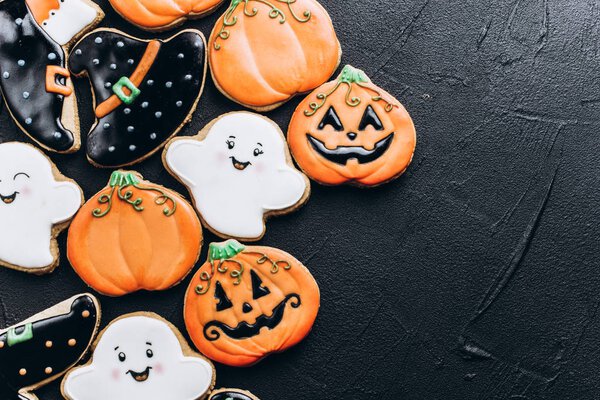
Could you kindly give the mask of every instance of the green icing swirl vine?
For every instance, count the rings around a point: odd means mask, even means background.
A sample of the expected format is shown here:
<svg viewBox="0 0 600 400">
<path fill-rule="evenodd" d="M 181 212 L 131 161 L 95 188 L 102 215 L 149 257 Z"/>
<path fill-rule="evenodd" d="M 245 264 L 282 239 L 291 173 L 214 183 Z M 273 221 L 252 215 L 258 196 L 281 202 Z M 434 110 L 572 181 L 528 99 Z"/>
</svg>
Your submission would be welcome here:
<svg viewBox="0 0 600 400">
<path fill-rule="evenodd" d="M 334 93 L 343 85 L 347 85 L 347 91 L 345 95 L 345 101 L 348 106 L 352 107 L 356 107 L 360 105 L 362 101 L 361 97 L 352 96 L 353 85 L 355 84 L 362 88 L 374 93 L 375 95 L 371 97 L 372 101 L 377 102 L 382 101 L 386 103 L 384 108 L 386 112 L 391 112 L 395 106 L 397 109 L 399 106 L 385 99 L 381 95 L 381 93 L 366 84 L 371 83 L 371 82 L 364 72 L 349 65 L 346 65 L 342 71 L 335 86 L 330 91 L 323 93 L 317 93 L 316 97 L 319 102 L 309 102 L 309 109 L 304 111 L 305 116 L 310 117 L 314 115 L 320 109 L 324 106 L 328 98 Z"/>
<path fill-rule="evenodd" d="M 233 259 L 239 253 L 259 256 L 256 262 L 259 265 L 267 263 L 271 264 L 270 274 L 275 274 L 279 272 L 282 267 L 285 270 L 289 270 L 293 267 L 290 262 L 283 260 L 274 261 L 264 253 L 249 251 L 245 251 L 245 246 L 232 239 L 222 243 L 211 243 L 209 247 L 209 254 L 210 272 L 206 271 L 202 271 L 199 276 L 200 283 L 195 288 L 195 293 L 199 295 L 204 295 L 210 290 L 212 279 L 217 272 L 224 274 L 228 273 L 231 278 L 236 280 L 232 283 L 238 286 L 241 282 L 244 271 L 244 267 L 242 263 Z M 229 270 L 227 263 L 234 264 L 238 268 L 233 270 Z"/>
<path fill-rule="evenodd" d="M 172 216 L 175 213 L 177 205 L 174 199 L 166 193 L 158 188 L 143 186 L 140 183 L 140 179 L 132 172 L 116 171 L 112 173 L 109 183 L 111 189 L 110 193 L 105 193 L 98 197 L 98 203 L 102 205 L 106 205 L 106 208 L 98 207 L 92 211 L 92 215 L 97 218 L 101 218 L 107 215 L 111 211 L 113 203 L 115 199 L 115 194 L 119 200 L 127 203 L 136 211 L 140 212 L 144 210 L 143 199 L 139 198 L 134 198 L 134 192 L 128 188 L 134 188 L 143 191 L 152 191 L 160 194 L 154 199 L 154 203 L 159 206 L 167 205 L 163 210 L 163 214 L 168 217 Z M 168 205 L 169 201 L 173 206 Z"/>
<path fill-rule="evenodd" d="M 233 14 L 240 4 L 244 2 L 244 15 L 248 17 L 253 17 L 257 15 L 259 11 L 256 7 L 249 8 L 249 3 L 252 1 L 264 4 L 270 7 L 268 15 L 271 19 L 279 19 L 279 23 L 282 24 L 286 23 L 287 18 L 283 10 L 274 5 L 272 1 L 264 0 L 232 0 L 232 1 L 229 7 L 226 11 L 222 20 L 222 25 L 220 30 L 214 43 L 215 50 L 220 50 L 222 46 L 217 41 L 218 39 L 227 40 L 231 34 L 229 28 L 237 24 L 238 20 L 238 16 L 234 16 Z M 290 13 L 295 20 L 301 23 L 306 23 L 311 19 L 312 15 L 311 10 L 305 10 L 300 18 L 291 6 L 298 0 L 273 0 L 277 3 L 283 3 L 287 6 Z"/>
</svg>

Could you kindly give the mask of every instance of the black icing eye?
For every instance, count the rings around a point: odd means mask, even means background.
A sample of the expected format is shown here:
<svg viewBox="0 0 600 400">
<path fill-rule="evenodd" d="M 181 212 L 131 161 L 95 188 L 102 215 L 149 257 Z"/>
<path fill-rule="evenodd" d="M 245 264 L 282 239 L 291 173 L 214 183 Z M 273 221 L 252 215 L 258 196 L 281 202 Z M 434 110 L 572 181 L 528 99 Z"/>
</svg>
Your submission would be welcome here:
<svg viewBox="0 0 600 400">
<path fill-rule="evenodd" d="M 233 149 L 235 146 L 235 142 L 234 142 L 231 140 L 227 140 L 226 143 L 229 149 Z"/>
<path fill-rule="evenodd" d="M 228 309 L 232 307 L 233 306 L 231 301 L 230 300 L 227 296 L 219 281 L 217 281 L 215 291 L 215 298 L 218 302 L 216 306 L 217 313 L 218 312 L 223 311 Z"/>
<path fill-rule="evenodd" d="M 256 274 L 254 270 L 251 270 L 251 276 L 253 295 L 253 299 L 255 300 L 270 294 L 270 290 L 265 286 L 264 286 L 262 281 L 260 277 Z"/>
<path fill-rule="evenodd" d="M 319 130 L 323 130 L 329 124 L 334 130 L 339 132 L 344 131 L 344 127 L 342 123 L 333 106 L 331 106 L 328 110 L 320 123 L 318 127 Z"/>
<path fill-rule="evenodd" d="M 380 131 L 384 129 L 383 125 L 377 114 L 371 106 L 370 104 L 366 109 L 364 113 L 359 126 L 359 131 L 364 131 L 370 124 L 375 130 Z"/>
<path fill-rule="evenodd" d="M 254 156 L 257 157 L 262 154 L 264 154 L 264 151 L 262 149 L 258 148 L 257 148 L 255 149 L 254 150 Z"/>
<path fill-rule="evenodd" d="M 121 352 L 118 355 L 118 357 L 119 361 L 123 362 L 126 360 L 126 356 L 125 353 Z"/>
<path fill-rule="evenodd" d="M 31 177 L 26 173 L 22 172 L 18 172 L 20 173 L 15 174 L 13 178 L 13 180 L 16 180 L 18 177 L 29 178 Z"/>
<path fill-rule="evenodd" d="M 146 354 L 148 358 L 152 358 L 153 356 L 154 355 L 152 350 L 150 349 L 149 348 L 146 352 Z"/>
</svg>

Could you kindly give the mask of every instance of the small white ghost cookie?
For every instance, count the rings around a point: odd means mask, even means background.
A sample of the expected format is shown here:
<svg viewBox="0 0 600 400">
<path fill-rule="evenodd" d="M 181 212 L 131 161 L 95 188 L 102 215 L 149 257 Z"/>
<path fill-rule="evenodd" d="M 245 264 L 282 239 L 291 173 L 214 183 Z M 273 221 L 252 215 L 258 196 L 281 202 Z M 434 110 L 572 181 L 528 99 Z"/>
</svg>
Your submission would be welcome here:
<svg viewBox="0 0 600 400">
<path fill-rule="evenodd" d="M 265 233 L 265 218 L 271 215 L 278 215 L 290 212 L 301 206 L 308 198 L 310 191 L 309 178 L 294 168 L 283 133 L 274 122 L 257 114 L 246 112 L 234 112 L 222 116 L 211 122 L 194 138 L 174 138 L 167 146 L 163 155 L 163 161 L 167 169 L 188 188 L 194 199 L 195 205 L 205 225 L 216 234 L 222 237 L 250 241 L 259 240 Z"/>
<path fill-rule="evenodd" d="M 191 350 L 177 329 L 167 321 L 154 313 L 135 313 L 123 316 L 110 323 L 101 334 L 94 345 L 92 360 L 88 364 L 71 370 L 63 380 L 61 389 L 64 397 L 69 400 L 193 400 L 204 398 L 214 386 L 215 374 L 213 365 L 205 358 Z"/>
<path fill-rule="evenodd" d="M 31 145 L 15 142 L 0 144 L 0 227 L 0 265 L 35 274 L 49 273 L 58 265 L 59 257 L 56 236 L 66 227 L 83 202 L 83 194 L 78 185 L 61 174 L 50 160 L 40 151 Z"/>
</svg>

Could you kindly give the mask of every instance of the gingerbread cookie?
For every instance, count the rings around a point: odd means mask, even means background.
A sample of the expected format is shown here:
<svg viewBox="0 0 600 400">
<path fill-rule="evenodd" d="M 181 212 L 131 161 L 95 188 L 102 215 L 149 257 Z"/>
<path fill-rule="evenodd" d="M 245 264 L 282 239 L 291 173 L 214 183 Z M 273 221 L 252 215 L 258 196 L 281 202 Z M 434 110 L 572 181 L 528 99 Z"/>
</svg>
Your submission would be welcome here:
<svg viewBox="0 0 600 400">
<path fill-rule="evenodd" d="M 197 348 L 208 357 L 218 362 L 233 366 L 248 366 L 256 363 L 271 353 L 284 351 L 298 343 L 310 332 L 319 310 L 320 296 L 318 285 L 306 267 L 292 256 L 280 250 L 268 247 L 245 246 L 234 240 L 210 244 L 208 259 L 192 279 L 185 298 L 184 315 L 187 330 Z"/>
<path fill-rule="evenodd" d="M 67 226 L 83 202 L 83 193 L 75 182 L 63 176 L 49 159 L 39 150 L 31 145 L 16 142 L 0 143 L 0 224 L 6 228 L 0 231 L 0 265 L 13 269 L 35 274 L 51 273 L 59 263 L 59 252 L 56 238 Z"/>
<path fill-rule="evenodd" d="M 325 9 L 315 0 L 232 0 L 226 12 L 217 22 L 209 40 L 209 61 L 213 79 L 219 90 L 231 100 L 258 111 L 267 111 L 278 107 L 299 93 L 308 92 L 325 82 L 335 71 L 341 59 L 341 48 L 329 16 Z"/>
<path fill-rule="evenodd" d="M 235 238 L 250 241 L 259 240 L 265 233 L 265 218 L 272 215 L 281 215 L 299 208 L 309 198 L 310 186 L 307 178 L 294 167 L 284 138 L 278 126 L 266 117 L 246 112 L 233 112 L 222 116 L 212 121 L 195 138 L 177 138 L 169 142 L 163 154 L 163 162 L 168 170 L 190 190 L 196 207 L 206 227 L 223 238 Z"/>
<path fill-rule="evenodd" d="M 124 18 L 131 23 L 142 29 L 150 31 L 162 31 L 179 26 L 189 19 L 194 19 L 207 15 L 216 9 L 224 0 L 109 0 L 114 9 Z"/>
<path fill-rule="evenodd" d="M 100 308 L 96 299 L 91 294 L 82 294 L 65 301 L 32 317 L 13 327 L 0 331 L 0 397 L 4 400 L 35 400 L 39 399 L 32 392 L 59 377 L 82 358 L 96 335 L 100 319 Z"/>
<path fill-rule="evenodd" d="M 87 144 L 87 156 L 92 164 L 102 167 L 113 167 L 133 164 L 148 157 L 159 149 L 167 139 L 174 135 L 190 120 L 200 98 L 204 83 L 206 70 L 206 49 L 204 37 L 201 32 L 194 30 L 185 30 L 166 40 L 140 40 L 115 30 L 99 29 L 89 34 L 76 44 L 69 58 L 69 69 L 77 76 L 88 75 L 92 84 L 97 122 L 89 133 Z"/>
<path fill-rule="evenodd" d="M 249 392 L 244 390 L 223 388 L 224 389 L 219 389 L 212 392 L 208 400 L 261 400 Z"/>
<path fill-rule="evenodd" d="M 106 327 L 94 344 L 93 359 L 84 366 L 73 369 L 63 378 L 62 391 L 64 397 L 69 400 L 191 400 L 204 399 L 215 384 L 215 371 L 212 363 L 191 349 L 176 327 L 156 314 L 150 313 L 134 313 L 117 318 Z"/>
<path fill-rule="evenodd" d="M 321 86 L 301 102 L 293 115 L 288 132 L 288 139 L 293 156 L 300 167 L 310 178 L 322 184 L 329 185 L 349 184 L 364 187 L 377 186 L 395 179 L 403 173 L 411 162 L 416 144 L 416 133 L 411 117 L 403 106 L 392 96 L 371 82 L 364 72 L 347 65 L 338 78 Z"/>
<path fill-rule="evenodd" d="M 0 2 L 0 88 L 9 111 L 19 128 L 41 146 L 48 150 L 64 153 L 76 151 L 80 146 L 79 120 L 75 95 L 69 72 L 65 67 L 66 48 L 79 36 L 100 22 L 105 14 L 90 0 L 13 0 Z"/>
<path fill-rule="evenodd" d="M 193 207 L 176 192 L 144 180 L 137 172 L 115 171 L 111 176 L 109 184 L 86 203 L 75 218 L 69 230 L 67 251 L 68 259 L 79 276 L 91 287 L 104 295 L 119 296 L 141 290 L 155 291 L 168 289 L 181 281 L 190 271 L 198 259 L 202 243 L 201 225 Z"/>
</svg>

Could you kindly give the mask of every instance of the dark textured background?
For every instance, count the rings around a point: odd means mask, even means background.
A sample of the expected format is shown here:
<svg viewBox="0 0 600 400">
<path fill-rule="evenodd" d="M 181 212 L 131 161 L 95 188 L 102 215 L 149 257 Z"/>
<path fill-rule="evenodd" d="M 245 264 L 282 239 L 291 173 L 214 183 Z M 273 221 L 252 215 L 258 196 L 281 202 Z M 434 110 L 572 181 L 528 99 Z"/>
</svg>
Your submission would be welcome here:
<svg viewBox="0 0 600 400">
<path fill-rule="evenodd" d="M 600 320 L 597 316 L 599 306 L 600 198 L 600 8 L 596 0 L 343 0 L 322 0 L 333 19 L 344 50 L 343 61 L 364 69 L 375 82 L 397 96 L 414 118 L 418 133 L 418 146 L 413 164 L 401 179 L 375 190 L 313 186 L 313 197 L 301 211 L 271 221 L 263 243 L 286 250 L 308 264 L 322 290 L 322 308 L 313 332 L 300 346 L 245 370 L 217 366 L 217 385 L 247 388 L 266 400 L 285 399 L 541 399 L 600 399 Z M 9 325 L 87 288 L 64 260 L 51 276 L 37 277 L 0 269 L 0 324 Z M 156 311 L 183 328 L 182 298 L 189 279 L 168 292 L 154 294 L 140 293 L 117 299 L 101 298 L 105 324 L 122 313 L 140 310 Z M 52 157 L 64 174 L 78 180 L 88 198 L 104 186 L 111 171 L 92 168 L 81 154 Z M 224 98 L 209 81 L 193 121 L 181 134 L 191 135 L 219 114 L 241 108 Z M 163 168 L 158 154 L 136 167 L 148 179 L 187 193 Z M 104 0 L 99 2 L 108 15 L 103 24 L 149 38 L 119 18 Z M 84 133 L 92 123 L 87 82 L 78 82 Z M 25 140 L 4 110 L 0 116 L 1 140 Z M 299 99 L 267 114 L 285 128 Z M 216 14 L 189 24 L 208 34 L 224 6 Z M 37 392 L 42 400 L 59 398 L 57 383 Z M 67 235 L 60 236 L 62 255 Z M 206 244 L 216 238 L 206 233 Z"/>
</svg>

